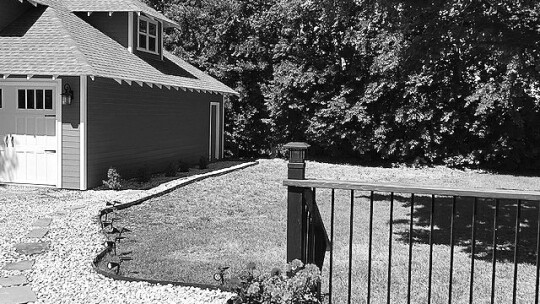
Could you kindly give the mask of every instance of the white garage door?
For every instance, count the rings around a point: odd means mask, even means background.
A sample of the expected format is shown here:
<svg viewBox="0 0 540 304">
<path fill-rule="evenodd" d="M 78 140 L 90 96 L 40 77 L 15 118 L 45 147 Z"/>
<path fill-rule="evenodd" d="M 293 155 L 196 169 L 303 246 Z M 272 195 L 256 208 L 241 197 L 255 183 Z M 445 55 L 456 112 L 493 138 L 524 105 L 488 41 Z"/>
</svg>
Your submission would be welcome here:
<svg viewBox="0 0 540 304">
<path fill-rule="evenodd" d="M 56 85 L 52 84 L 29 85 L 0 85 L 1 94 L 0 117 L 0 182 L 51 185 L 57 185 L 58 175 L 58 142 L 56 126 Z"/>
</svg>

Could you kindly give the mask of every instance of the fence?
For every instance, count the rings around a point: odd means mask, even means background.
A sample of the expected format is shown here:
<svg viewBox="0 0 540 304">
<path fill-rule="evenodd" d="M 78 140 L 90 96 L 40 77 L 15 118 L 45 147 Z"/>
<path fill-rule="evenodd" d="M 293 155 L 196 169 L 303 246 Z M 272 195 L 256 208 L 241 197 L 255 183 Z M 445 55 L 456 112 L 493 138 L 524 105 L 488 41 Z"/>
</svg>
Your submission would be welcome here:
<svg viewBox="0 0 540 304">
<path fill-rule="evenodd" d="M 540 249 L 540 193 L 502 190 L 486 191 L 339 181 L 305 179 L 305 158 L 308 145 L 300 143 L 291 143 L 285 146 L 290 150 L 288 178 L 284 183 L 288 188 L 287 260 L 299 259 L 304 262 L 317 264 L 323 271 L 328 302 L 365 303 L 480 303 L 539 303 Z M 374 227 L 374 218 L 380 223 L 380 205 L 388 206 L 387 244 L 374 243 L 374 232 L 380 237 L 382 228 Z M 341 237 L 346 235 L 342 252 L 347 258 L 339 260 L 340 273 L 336 274 L 335 237 L 341 231 Z M 355 206 L 358 202 L 358 193 L 366 193 L 365 199 L 370 208 L 361 209 L 366 217 L 365 228 L 360 224 Z M 325 213 L 329 219 L 324 220 L 316 197 L 325 189 L 329 192 L 329 205 Z M 442 233 L 440 226 L 448 222 L 449 230 L 448 246 L 440 242 Z M 408 208 L 408 218 L 394 219 L 394 210 Z M 346 204 L 341 204 L 336 201 L 337 191 L 349 193 Z M 423 259 L 421 263 L 413 263 L 413 257 L 419 254 L 428 254 Z M 396 241 L 395 224 L 401 227 L 401 239 Z M 382 249 L 385 257 L 384 282 L 380 279 L 382 275 Z M 373 285 L 375 261 L 377 265 L 377 285 Z M 337 277 L 343 282 L 337 292 L 334 285 Z M 344 211 L 350 211 L 348 225 L 343 220 Z M 354 279 L 363 285 L 353 291 Z M 414 228 L 423 224 L 427 228 L 425 232 Z M 425 267 L 427 278 L 417 272 Z M 520 277 L 517 273 L 521 266 L 525 274 Z M 470 232 L 468 239 L 464 237 L 464 228 Z M 367 240 L 357 236 L 365 232 Z M 397 265 L 399 277 L 393 276 Z M 396 207 L 396 200 L 401 200 L 403 204 Z M 457 293 L 453 287 L 457 282 L 459 286 Z M 372 290 L 377 286 L 376 299 Z M 434 282 L 434 269 L 438 279 Z M 392 288 L 392 284 L 398 284 L 399 288 Z M 360 251 L 366 245 L 367 252 Z M 393 252 L 395 245 L 400 251 Z M 339 218 L 335 219 L 337 207 Z M 381 198 L 381 193 L 390 195 Z M 465 264 L 464 256 L 469 258 Z M 374 205 L 377 211 L 374 217 Z"/>
</svg>

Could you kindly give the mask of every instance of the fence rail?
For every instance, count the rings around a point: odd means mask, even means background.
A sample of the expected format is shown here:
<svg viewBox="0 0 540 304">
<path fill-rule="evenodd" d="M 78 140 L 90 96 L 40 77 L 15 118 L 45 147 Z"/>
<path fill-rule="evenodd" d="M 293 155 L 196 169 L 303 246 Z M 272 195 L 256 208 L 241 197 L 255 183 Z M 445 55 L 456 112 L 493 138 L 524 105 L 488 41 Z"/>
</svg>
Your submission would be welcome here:
<svg viewBox="0 0 540 304">
<path fill-rule="evenodd" d="M 432 303 L 434 290 L 433 279 L 435 214 L 439 199 L 451 197 L 451 212 L 445 215 L 450 220 L 450 256 L 448 276 L 448 304 L 452 303 L 455 267 L 460 266 L 455 259 L 457 206 L 457 198 L 472 198 L 469 205 L 459 205 L 468 209 L 471 214 L 470 229 L 470 265 L 468 281 L 468 303 L 475 303 L 475 265 L 477 257 L 477 230 L 480 223 L 478 207 L 481 202 L 494 202 L 491 231 L 491 257 L 490 266 L 491 276 L 489 300 L 492 304 L 496 302 L 496 288 L 499 233 L 501 226 L 500 219 L 509 214 L 501 214 L 501 201 L 512 200 L 511 208 L 515 208 L 515 217 L 513 225 L 513 252 L 512 303 L 518 303 L 518 262 L 521 237 L 522 210 L 526 201 L 529 214 L 535 208 L 535 253 L 535 294 L 529 297 L 539 304 L 540 260 L 540 193 L 530 191 L 457 189 L 442 187 L 430 187 L 348 181 L 304 179 L 305 175 L 304 157 L 307 147 L 293 144 L 291 148 L 291 158 L 289 166 L 289 178 L 282 183 L 288 188 L 287 260 L 299 259 L 308 263 L 315 263 L 323 270 L 325 251 L 329 250 L 328 281 L 328 302 L 333 303 L 335 289 L 333 280 L 335 268 L 334 249 L 336 225 L 345 223 L 336 223 L 336 190 L 350 192 L 350 201 L 348 205 L 350 216 L 348 236 L 346 270 L 347 298 L 340 298 L 348 303 L 353 303 L 352 295 L 353 241 L 355 235 L 354 226 L 355 209 L 355 192 L 369 192 L 369 210 L 367 266 L 367 283 L 364 301 L 372 303 L 372 298 L 374 211 L 374 193 L 389 193 L 389 220 L 387 248 L 386 293 L 384 302 L 391 303 L 393 272 L 392 266 L 394 239 L 394 214 L 396 193 L 410 195 L 409 203 L 408 236 L 407 293 L 407 303 L 412 303 L 412 265 L 414 238 L 414 227 L 415 206 L 419 196 L 428 196 L 426 207 L 429 213 L 429 245 L 427 289 L 427 303 Z M 330 212 L 329 237 L 316 200 L 318 189 L 330 189 Z"/>
<path fill-rule="evenodd" d="M 354 181 L 327 180 L 309 179 L 302 180 L 290 179 L 286 179 L 283 183 L 284 186 L 307 188 L 322 188 L 331 189 L 352 190 L 394 193 L 410 193 L 430 195 L 468 197 L 499 199 L 507 199 L 536 201 L 540 201 L 540 192 L 512 190 L 490 190 L 462 189 L 442 187 L 419 186 L 402 184 L 371 183 Z"/>
</svg>

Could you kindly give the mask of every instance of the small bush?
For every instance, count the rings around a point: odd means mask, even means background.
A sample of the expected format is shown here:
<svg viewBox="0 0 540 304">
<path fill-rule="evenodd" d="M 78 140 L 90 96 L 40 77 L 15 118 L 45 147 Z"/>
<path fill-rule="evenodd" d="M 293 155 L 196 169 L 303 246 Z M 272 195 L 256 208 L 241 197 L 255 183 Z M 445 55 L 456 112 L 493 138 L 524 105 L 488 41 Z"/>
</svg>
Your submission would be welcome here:
<svg viewBox="0 0 540 304">
<path fill-rule="evenodd" d="M 165 171 L 165 176 L 168 177 L 174 177 L 177 175 L 178 167 L 178 163 L 174 162 L 170 162 L 172 163 L 169 163 Z"/>
<path fill-rule="evenodd" d="M 208 167 L 209 162 L 207 157 L 201 156 L 199 159 L 199 168 L 202 169 L 207 169 Z"/>
<path fill-rule="evenodd" d="M 321 275 L 320 271 L 316 265 L 310 264 L 304 266 L 300 260 L 295 260 L 287 265 L 287 272 L 284 274 L 279 268 L 273 268 L 270 274 L 255 275 L 255 267 L 253 263 L 249 263 L 246 269 L 240 277 L 236 279 L 232 279 L 230 283 L 233 290 L 236 294 L 226 303 L 231 304 L 247 304 L 280 303 L 287 304 L 291 303 L 316 304 L 322 303 L 317 297 L 321 279 Z"/>
<path fill-rule="evenodd" d="M 178 164 L 179 170 L 181 172 L 189 172 L 189 164 L 180 160 Z"/>
<path fill-rule="evenodd" d="M 137 181 L 140 183 L 145 183 L 150 181 L 151 179 L 151 174 L 150 169 L 146 164 L 145 166 L 138 169 L 137 174 Z"/>
<path fill-rule="evenodd" d="M 121 189 L 122 185 L 121 184 L 121 176 L 118 172 L 116 168 L 112 167 L 111 166 L 108 170 L 107 175 L 107 180 L 103 180 L 103 185 L 104 185 L 109 189 L 113 190 L 117 190 Z"/>
</svg>

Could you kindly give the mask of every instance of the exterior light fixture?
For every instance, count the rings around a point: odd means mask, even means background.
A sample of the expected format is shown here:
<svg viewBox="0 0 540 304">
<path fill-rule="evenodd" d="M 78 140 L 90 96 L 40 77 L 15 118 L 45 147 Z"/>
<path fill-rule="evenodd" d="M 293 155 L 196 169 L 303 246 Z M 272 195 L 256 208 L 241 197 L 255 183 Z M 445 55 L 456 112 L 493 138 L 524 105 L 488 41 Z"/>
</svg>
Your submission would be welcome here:
<svg viewBox="0 0 540 304">
<path fill-rule="evenodd" d="M 111 270 L 115 269 L 115 273 L 118 275 L 119 273 L 121 264 L 125 261 L 129 261 L 133 259 L 132 257 L 125 256 L 121 256 L 117 261 L 119 262 L 108 262 L 107 264 L 107 268 Z"/>
<path fill-rule="evenodd" d="M 116 250 L 116 242 L 112 241 L 107 241 L 103 244 L 107 247 L 108 252 L 111 252 L 114 248 L 114 254 L 117 255 Z"/>
<path fill-rule="evenodd" d="M 219 267 L 219 272 L 215 273 L 213 276 L 214 280 L 220 282 L 220 285 L 223 285 L 224 283 L 224 281 L 225 271 L 230 268 L 226 266 L 224 267 Z"/>
<path fill-rule="evenodd" d="M 110 262 L 107 264 L 107 268 L 111 270 L 115 268 L 116 268 L 116 271 L 115 271 L 118 276 L 120 268 L 120 263 L 114 262 Z"/>
<path fill-rule="evenodd" d="M 64 92 L 61 94 L 62 98 L 62 104 L 65 105 L 69 105 L 72 103 L 74 94 L 69 84 L 65 84 L 64 87 Z"/>
</svg>

